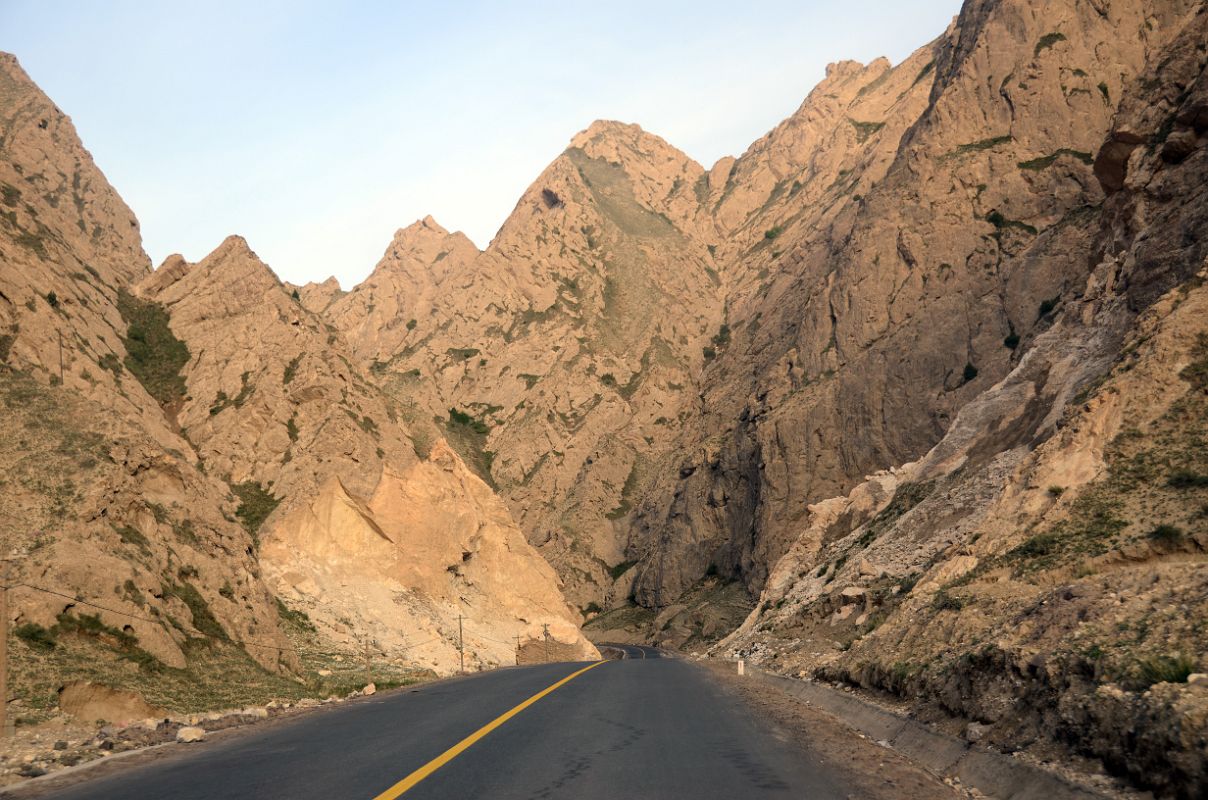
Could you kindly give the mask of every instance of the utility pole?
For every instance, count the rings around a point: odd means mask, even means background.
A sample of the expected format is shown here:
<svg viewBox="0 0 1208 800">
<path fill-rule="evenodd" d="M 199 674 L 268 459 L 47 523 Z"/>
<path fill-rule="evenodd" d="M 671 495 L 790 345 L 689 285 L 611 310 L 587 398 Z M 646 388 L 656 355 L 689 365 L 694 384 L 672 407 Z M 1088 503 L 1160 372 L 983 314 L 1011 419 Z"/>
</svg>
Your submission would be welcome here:
<svg viewBox="0 0 1208 800">
<path fill-rule="evenodd" d="M 8 631 L 9 623 L 8 600 L 8 565 L 3 563 L 0 567 L 0 737 L 7 737 L 9 733 L 7 714 L 8 696 Z"/>
<path fill-rule="evenodd" d="M 458 645 L 460 661 L 460 673 L 465 674 L 464 657 L 464 647 L 463 624 L 463 617 L 459 612 L 459 643 Z"/>
<path fill-rule="evenodd" d="M 552 660 L 550 653 L 550 641 L 551 637 L 549 631 L 549 625 L 544 623 L 543 628 L 545 659 L 546 663 L 548 663 Z"/>
<path fill-rule="evenodd" d="M 61 329 L 58 329 L 58 349 L 59 353 L 60 381 L 60 385 L 64 385 L 64 369 L 63 350 L 62 333 Z"/>
</svg>

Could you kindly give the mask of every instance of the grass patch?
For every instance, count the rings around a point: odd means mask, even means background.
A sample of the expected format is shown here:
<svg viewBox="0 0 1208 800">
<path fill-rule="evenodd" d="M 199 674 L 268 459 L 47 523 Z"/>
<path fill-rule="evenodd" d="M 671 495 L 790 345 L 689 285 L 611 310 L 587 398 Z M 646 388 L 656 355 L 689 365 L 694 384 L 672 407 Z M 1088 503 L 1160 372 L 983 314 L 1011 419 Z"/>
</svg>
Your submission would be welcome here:
<svg viewBox="0 0 1208 800">
<path fill-rule="evenodd" d="M 286 365 L 283 375 L 283 384 L 288 386 L 296 376 L 297 370 L 303 357 L 301 353 Z"/>
<path fill-rule="evenodd" d="M 1136 668 L 1136 676 L 1141 688 L 1146 688 L 1159 683 L 1186 683 L 1189 676 L 1196 671 L 1197 664 L 1194 658 L 1180 654 L 1153 656 L 1137 660 Z"/>
<path fill-rule="evenodd" d="M 161 304 L 135 297 L 124 290 L 119 290 L 117 303 L 118 309 L 127 327 L 127 334 L 122 340 L 127 352 L 124 365 L 139 381 L 150 395 L 164 406 L 184 396 L 186 392 L 186 382 L 181 372 L 190 359 L 190 353 L 185 343 L 175 337 L 169 326 L 169 314 Z"/>
<path fill-rule="evenodd" d="M 632 509 L 632 498 L 637 488 L 639 463 L 636 458 L 622 486 L 619 504 L 611 511 L 606 513 L 605 517 L 610 520 L 618 520 L 627 515 Z"/>
<path fill-rule="evenodd" d="M 1173 488 L 1179 489 L 1202 488 L 1208 488 L 1208 475 L 1202 474 L 1186 469 L 1180 469 L 1172 473 L 1167 481 L 1167 485 Z"/>
<path fill-rule="evenodd" d="M 885 122 L 874 122 L 858 121 L 849 119 L 850 124 L 854 127 L 858 143 L 864 143 L 870 138 L 878 132 L 885 126 Z"/>
<path fill-rule="evenodd" d="M 263 523 L 279 505 L 281 500 L 275 497 L 258 482 L 250 481 L 231 485 L 232 492 L 241 500 L 235 514 L 252 537 L 254 542 L 258 542 L 258 532 Z"/>
<path fill-rule="evenodd" d="M 1038 56 L 1042 51 L 1052 48 L 1056 43 L 1067 40 L 1065 35 L 1059 32 L 1052 32 L 1042 36 L 1035 46 L 1034 51 L 1034 57 Z"/>
<path fill-rule="evenodd" d="M 624 575 L 638 563 L 637 561 L 623 561 L 618 564 L 608 568 L 608 571 L 611 578 L 615 581 Z"/>
<path fill-rule="evenodd" d="M 1067 148 L 1062 148 L 1049 155 L 1018 163 L 1019 168 L 1026 170 L 1040 171 L 1049 168 L 1060 156 L 1070 156 L 1088 165 L 1093 164 L 1094 158 L 1088 153 Z"/>
<path fill-rule="evenodd" d="M 956 149 L 941 158 L 944 160 L 967 154 L 989 150 L 1014 141 L 1013 136 L 1008 134 L 977 141 L 960 145 Z"/>
<path fill-rule="evenodd" d="M 15 628 L 14 632 L 17 638 L 33 649 L 43 651 L 53 650 L 56 646 L 56 641 L 51 631 L 36 623 L 25 623 Z"/>
</svg>

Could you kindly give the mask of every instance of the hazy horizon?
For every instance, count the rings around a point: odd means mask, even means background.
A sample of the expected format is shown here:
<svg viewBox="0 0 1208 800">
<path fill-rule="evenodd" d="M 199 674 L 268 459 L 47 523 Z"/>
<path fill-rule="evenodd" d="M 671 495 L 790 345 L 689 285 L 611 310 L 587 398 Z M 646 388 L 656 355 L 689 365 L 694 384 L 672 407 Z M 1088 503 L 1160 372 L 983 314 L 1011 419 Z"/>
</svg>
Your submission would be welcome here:
<svg viewBox="0 0 1208 800">
<path fill-rule="evenodd" d="M 198 8 L 147 7 L 130 1 L 107 4 L 0 0 L 0 49 L 14 53 L 30 76 L 74 122 L 87 149 L 141 221 L 145 248 L 156 265 L 174 251 L 198 261 L 230 234 L 241 234 L 281 278 L 299 283 L 335 275 L 345 289 L 367 276 L 397 229 L 427 215 L 485 248 L 527 187 L 579 131 L 597 119 L 618 119 L 657 134 L 707 167 L 725 155 L 737 155 L 796 109 L 830 62 L 889 57 L 895 64 L 942 32 L 959 9 L 959 0 L 928 0 L 908 8 L 878 0 L 856 0 L 842 5 L 778 0 L 759 9 L 722 2 L 611 5 L 606 13 L 586 4 L 531 2 L 504 8 L 474 1 L 433 8 L 364 3 L 348 8 L 321 2 L 260 4 L 250 9 L 225 1 Z"/>
</svg>

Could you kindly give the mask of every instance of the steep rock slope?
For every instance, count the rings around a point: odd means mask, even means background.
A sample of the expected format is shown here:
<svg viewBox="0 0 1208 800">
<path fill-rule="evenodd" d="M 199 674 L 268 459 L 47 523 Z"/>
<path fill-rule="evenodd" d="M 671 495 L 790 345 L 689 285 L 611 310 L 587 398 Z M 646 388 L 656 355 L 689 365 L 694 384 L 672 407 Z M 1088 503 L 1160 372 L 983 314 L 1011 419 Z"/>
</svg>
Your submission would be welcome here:
<svg viewBox="0 0 1208 800">
<path fill-rule="evenodd" d="M 1187 684 L 1188 674 L 1203 670 L 1208 531 L 1204 429 L 1208 346 L 1208 213 L 1202 184 L 1208 175 L 1208 11 L 1200 9 L 1131 87 L 1094 162 L 1106 197 L 1100 229 L 1088 254 L 1095 268 L 1008 376 L 964 407 L 937 446 L 919 461 L 871 477 L 846 496 L 817 503 L 771 574 L 756 611 L 724 646 L 786 671 L 846 680 L 896 693 L 978 722 L 977 735 L 1000 748 L 1017 749 L 1055 740 L 1103 761 L 1111 771 L 1172 796 L 1198 797 L 1208 789 L 1204 747 L 1208 702 L 1202 684 Z"/>
<path fill-rule="evenodd" d="M 497 488 L 532 541 L 563 576 L 570 599 L 584 609 L 612 600 L 614 578 L 624 572 L 622 521 L 654 455 L 668 445 L 691 399 L 706 347 L 724 323 L 719 279 L 709 247 L 714 225 L 701 209 L 709 180 L 703 169 L 671 146 L 635 126 L 601 122 L 580 133 L 531 186 L 488 249 L 479 254 L 461 234 L 450 234 L 429 218 L 400 231 L 368 281 L 329 305 L 324 314 L 341 331 L 378 382 L 414 409 L 414 420 L 437 415 L 445 433 L 479 474 Z"/>
<path fill-rule="evenodd" d="M 11 621 L 38 646 L 14 651 L 16 692 L 35 713 L 51 704 L 64 680 L 84 676 L 161 693 L 155 701 L 181 705 L 181 697 L 163 697 L 162 688 L 216 662 L 258 664 L 270 670 L 296 667 L 296 656 L 279 628 L 275 601 L 260 577 L 247 532 L 232 520 L 236 505 L 224 484 L 200 471 L 189 444 L 174 431 L 160 404 L 177 400 L 175 368 L 184 362 L 179 343 L 163 336 L 162 316 L 126 293 L 125 286 L 149 272 L 136 221 L 85 152 L 69 119 L 36 88 L 10 55 L 0 56 L 0 327 L 0 427 L 6 432 L 0 450 L 0 535 L 12 590 Z M 147 360 L 161 346 L 169 357 L 157 365 Z"/>
<path fill-rule="evenodd" d="M 967 3 L 947 34 L 897 68 L 837 65 L 790 124 L 777 129 L 731 167 L 731 174 L 761 188 L 758 192 L 735 185 L 729 195 L 750 205 L 767 196 L 769 213 L 742 215 L 718 206 L 739 250 L 726 270 L 736 288 L 729 304 L 733 342 L 705 372 L 701 413 L 688 424 L 637 511 L 628 558 L 642 560 L 634 596 L 645 606 L 663 607 L 712 567 L 757 589 L 803 523 L 808 503 L 848 489 L 866 473 L 919 456 L 939 440 L 962 405 L 1006 374 L 1086 277 L 1093 221 L 1104 196 L 1090 165 L 1122 91 L 1177 31 L 1194 3 L 1033 4 L 1021 2 Z M 822 137 L 818 152 L 792 140 L 800 125 L 829 121 L 843 132 Z M 800 189 L 786 188 L 793 163 L 806 165 Z M 796 196 L 822 198 L 793 214 Z M 763 285 L 748 291 L 752 266 Z M 799 148 L 793 162 L 778 154 Z"/>
<path fill-rule="evenodd" d="M 156 300 L 170 313 L 172 330 L 195 354 L 182 371 L 188 391 L 175 417 L 209 469 L 225 478 L 250 508 L 259 510 L 254 527 L 264 524 L 260 561 L 274 590 L 306 613 L 328 638 L 351 649 L 370 637 L 382 654 L 448 672 L 459 666 L 456 650 L 457 616 L 462 611 L 471 620 L 467 651 L 471 664 L 512 663 L 516 635 L 532 638 L 549 633 L 585 657 L 596 651 L 584 641 L 559 591 L 557 578 L 518 532 L 507 511 L 444 443 L 436 439 L 422 458 L 396 404 L 362 376 L 338 333 L 305 308 L 239 237 L 231 237 L 201 262 L 191 265 L 174 256 L 138 286 L 139 295 Z"/>
</svg>

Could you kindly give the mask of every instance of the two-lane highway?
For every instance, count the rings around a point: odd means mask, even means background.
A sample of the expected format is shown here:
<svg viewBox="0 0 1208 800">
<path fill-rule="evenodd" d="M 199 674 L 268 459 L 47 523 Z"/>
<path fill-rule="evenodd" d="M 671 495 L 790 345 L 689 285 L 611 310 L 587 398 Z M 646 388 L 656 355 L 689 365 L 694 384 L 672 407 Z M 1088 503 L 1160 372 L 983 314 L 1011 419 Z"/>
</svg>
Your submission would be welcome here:
<svg viewBox="0 0 1208 800">
<path fill-rule="evenodd" d="M 217 741 L 173 749 L 169 756 L 48 795 L 56 800 L 152 800 L 348 798 L 354 800 L 509 798 L 573 798 L 580 800 L 635 798 L 847 798 L 841 779 L 768 730 L 739 701 L 717 689 L 703 669 L 678 659 L 661 657 L 657 649 L 629 646 L 626 659 L 598 663 L 552 664 L 502 670 L 374 697 L 279 723 L 255 727 Z"/>
</svg>

